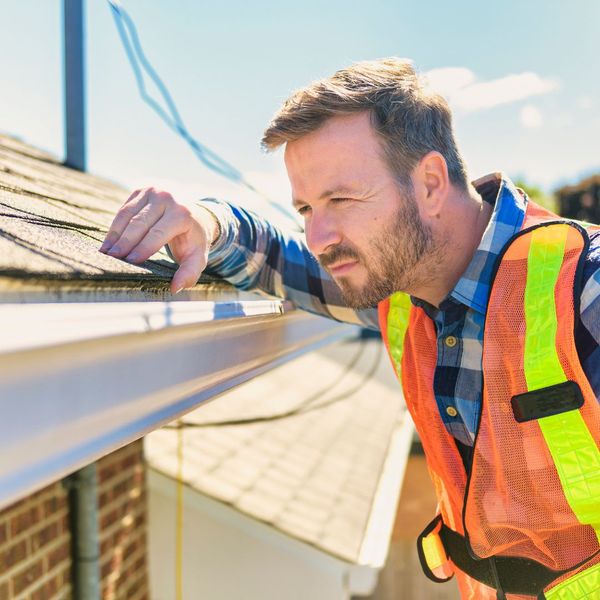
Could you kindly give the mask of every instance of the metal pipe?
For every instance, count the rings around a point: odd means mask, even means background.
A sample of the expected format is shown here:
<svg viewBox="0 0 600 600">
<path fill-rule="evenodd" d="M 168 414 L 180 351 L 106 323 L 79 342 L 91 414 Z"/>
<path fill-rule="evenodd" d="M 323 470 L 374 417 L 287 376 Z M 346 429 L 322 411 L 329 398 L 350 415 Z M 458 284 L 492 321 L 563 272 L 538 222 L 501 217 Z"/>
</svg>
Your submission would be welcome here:
<svg viewBox="0 0 600 600">
<path fill-rule="evenodd" d="M 100 600 L 100 568 L 97 496 L 97 465 L 93 463 L 74 473 L 69 479 L 69 502 L 71 525 L 72 547 L 73 599 L 78 600 Z"/>
<path fill-rule="evenodd" d="M 63 0 L 63 40 L 65 111 L 66 165 L 81 171 L 86 171 L 86 140 L 85 121 L 84 30 L 84 21 L 83 0 Z"/>
</svg>

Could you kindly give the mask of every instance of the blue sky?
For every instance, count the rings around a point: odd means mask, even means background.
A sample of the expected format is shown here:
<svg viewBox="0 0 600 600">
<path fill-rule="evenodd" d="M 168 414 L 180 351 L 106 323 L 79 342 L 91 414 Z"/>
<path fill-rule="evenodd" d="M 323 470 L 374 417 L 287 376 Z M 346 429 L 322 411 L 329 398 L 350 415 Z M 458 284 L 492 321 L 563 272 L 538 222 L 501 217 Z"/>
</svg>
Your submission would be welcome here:
<svg viewBox="0 0 600 600">
<path fill-rule="evenodd" d="M 335 0 L 206 2 L 190 0 L 122 0 L 135 22 L 147 55 L 168 86 L 192 134 L 238 167 L 271 195 L 287 204 L 289 196 L 281 153 L 266 157 L 259 149 L 259 139 L 272 114 L 292 90 L 357 60 L 394 55 L 413 59 L 416 67 L 447 95 L 455 111 L 455 125 L 459 143 L 473 177 L 498 169 L 549 189 L 600 169 L 600 47 L 598 35 L 600 3 L 595 0 L 530 0 L 495 2 L 467 1 Z M 129 186 L 161 185 L 186 200 L 211 194 L 246 202 L 260 209 L 260 201 L 208 172 L 185 145 L 141 102 L 106 1 L 86 0 L 88 130 L 88 169 Z M 61 0 L 23 0 L 4 4 L 0 47 L 3 57 L 0 129 L 63 156 Z"/>
</svg>

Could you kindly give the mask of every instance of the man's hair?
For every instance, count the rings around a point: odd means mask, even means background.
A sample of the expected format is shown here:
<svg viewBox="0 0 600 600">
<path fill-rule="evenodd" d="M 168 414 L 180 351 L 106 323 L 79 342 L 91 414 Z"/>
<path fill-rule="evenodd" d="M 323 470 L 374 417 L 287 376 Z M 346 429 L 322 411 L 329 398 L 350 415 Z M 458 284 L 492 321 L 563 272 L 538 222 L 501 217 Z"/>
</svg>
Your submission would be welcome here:
<svg viewBox="0 0 600 600">
<path fill-rule="evenodd" d="M 446 160 L 451 182 L 465 190 L 468 185 L 466 168 L 457 148 L 453 132 L 451 111 L 445 99 L 439 95 L 426 90 L 409 61 L 391 57 L 372 61 L 362 61 L 336 72 L 332 77 L 316 81 L 306 87 L 295 92 L 281 107 L 264 133 L 262 145 L 265 150 L 271 151 L 288 142 L 293 141 L 316 130 L 331 117 L 370 111 L 373 128 L 382 139 L 385 156 L 391 169 L 401 184 L 408 185 L 410 174 L 419 160 L 430 151 L 439 151 Z"/>
</svg>

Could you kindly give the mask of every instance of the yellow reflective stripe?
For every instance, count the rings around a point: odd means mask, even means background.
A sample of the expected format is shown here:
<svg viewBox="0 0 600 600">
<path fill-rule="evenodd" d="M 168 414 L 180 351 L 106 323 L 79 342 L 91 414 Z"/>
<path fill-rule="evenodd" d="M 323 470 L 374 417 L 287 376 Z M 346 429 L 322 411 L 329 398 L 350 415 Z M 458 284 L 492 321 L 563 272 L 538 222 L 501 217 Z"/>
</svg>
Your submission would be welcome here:
<svg viewBox="0 0 600 600">
<path fill-rule="evenodd" d="M 430 534 L 422 539 L 422 548 L 428 566 L 432 571 L 443 565 L 447 560 L 444 548 L 440 538 L 438 534 Z"/>
<path fill-rule="evenodd" d="M 536 229 L 533 233 L 529 252 L 525 296 L 526 334 L 524 356 L 524 370 L 529 391 L 561 383 L 567 380 L 556 350 L 557 320 L 554 291 L 563 261 L 569 225 L 556 225 Z M 600 542 L 600 452 L 579 410 L 572 411 L 541 418 L 538 422 L 556 467 L 565 497 L 580 523 L 593 526 Z"/>
<path fill-rule="evenodd" d="M 539 227 L 533 232 L 528 258 L 525 300 L 526 335 L 524 353 L 524 367 L 528 390 L 534 390 L 567 381 L 556 351 L 555 342 L 557 327 L 557 321 L 554 290 L 561 269 L 569 225 Z"/>
<path fill-rule="evenodd" d="M 409 295 L 402 292 L 397 292 L 390 296 L 387 324 L 387 334 L 390 354 L 396 371 L 399 376 L 403 350 L 404 338 L 408 326 L 411 303 Z"/>
<path fill-rule="evenodd" d="M 573 410 L 565 413 L 542 418 L 538 420 L 544 438 L 554 461 L 565 496 L 580 523 L 593 526 L 600 543 L 600 453 L 579 410 Z"/>
<path fill-rule="evenodd" d="M 547 600 L 586 600 L 600 597 L 600 564 L 597 564 L 582 572 L 577 574 L 566 580 L 543 594 Z"/>
</svg>

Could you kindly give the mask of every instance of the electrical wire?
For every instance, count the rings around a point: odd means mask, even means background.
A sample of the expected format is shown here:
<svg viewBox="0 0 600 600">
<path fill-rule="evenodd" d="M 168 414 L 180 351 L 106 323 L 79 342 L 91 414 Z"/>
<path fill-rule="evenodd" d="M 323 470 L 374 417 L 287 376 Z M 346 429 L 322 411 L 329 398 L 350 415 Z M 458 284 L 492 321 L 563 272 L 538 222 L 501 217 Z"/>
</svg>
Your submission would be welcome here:
<svg viewBox="0 0 600 600">
<path fill-rule="evenodd" d="M 289 418 L 325 408 L 342 401 L 346 400 L 364 387 L 376 372 L 381 360 L 382 352 L 382 344 L 378 344 L 378 348 L 373 363 L 359 383 L 348 390 L 340 393 L 333 397 L 318 404 L 311 404 L 325 392 L 322 391 L 312 395 L 297 407 L 288 411 L 272 415 L 268 415 L 245 418 L 211 422 L 197 423 L 182 421 L 175 425 L 168 425 L 164 427 L 168 429 L 216 427 L 229 426 L 236 426 L 275 421 Z M 332 385 L 337 385 L 343 378 L 355 365 L 358 360 L 359 354 L 348 364 L 342 376 Z M 365 347 L 367 342 L 361 342 L 361 346 Z"/>
<path fill-rule="evenodd" d="M 197 157 L 205 166 L 229 180 L 245 187 L 258 195 L 293 223 L 295 229 L 302 231 L 294 214 L 259 190 L 246 180 L 242 172 L 192 136 L 182 120 L 176 105 L 169 91 L 145 55 L 133 20 L 121 4 L 120 0 L 106 0 L 110 6 L 116 26 L 130 64 L 133 70 L 139 92 L 142 98 L 172 130 L 187 142 Z M 149 77 L 159 91 L 163 101 L 166 105 L 167 111 L 147 92 L 144 77 L 144 73 Z"/>
<path fill-rule="evenodd" d="M 181 421 L 178 422 L 177 443 L 177 474 L 176 479 L 177 491 L 176 514 L 176 537 L 175 560 L 175 596 L 176 600 L 183 600 L 183 559 L 184 511 L 184 493 L 183 470 L 184 453 L 183 450 L 183 429 L 181 426 Z"/>
</svg>

